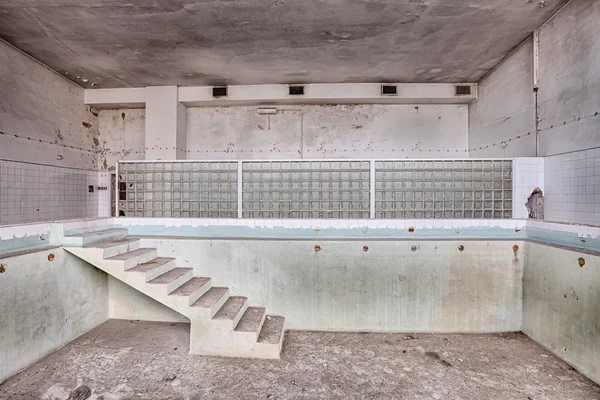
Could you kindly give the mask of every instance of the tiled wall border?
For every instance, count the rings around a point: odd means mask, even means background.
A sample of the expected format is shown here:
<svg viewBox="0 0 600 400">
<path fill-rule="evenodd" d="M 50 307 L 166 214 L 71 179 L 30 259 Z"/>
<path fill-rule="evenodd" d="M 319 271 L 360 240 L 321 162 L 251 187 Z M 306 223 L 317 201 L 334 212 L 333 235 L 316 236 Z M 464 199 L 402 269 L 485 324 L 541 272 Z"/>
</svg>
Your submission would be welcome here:
<svg viewBox="0 0 600 400">
<path fill-rule="evenodd" d="M 447 229 L 485 227 L 508 229 L 536 228 L 556 232 L 572 233 L 581 237 L 600 238 L 600 226 L 593 226 L 543 221 L 518 219 L 506 220 L 468 220 L 462 219 L 426 220 L 422 219 L 416 220 L 322 220 L 288 219 L 282 220 L 260 219 L 194 219 L 182 218 L 158 219 L 132 218 L 122 217 L 120 218 L 104 218 L 55 222 L 62 225 L 65 232 L 107 226 L 153 226 L 180 227 L 241 226 L 251 228 L 315 229 L 359 229 L 365 227 L 369 229 L 407 229 L 411 227 L 418 229 Z M 48 234 L 51 223 L 35 223 L 29 224 L 0 227 L 0 240 L 7 240 L 29 236 Z"/>
</svg>

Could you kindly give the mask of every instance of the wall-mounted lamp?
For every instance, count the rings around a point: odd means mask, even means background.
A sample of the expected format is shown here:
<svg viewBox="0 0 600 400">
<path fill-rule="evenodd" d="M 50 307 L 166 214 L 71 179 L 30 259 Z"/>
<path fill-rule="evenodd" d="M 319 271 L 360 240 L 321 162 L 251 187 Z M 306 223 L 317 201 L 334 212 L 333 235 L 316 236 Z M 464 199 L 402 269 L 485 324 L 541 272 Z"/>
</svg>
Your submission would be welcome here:
<svg viewBox="0 0 600 400">
<path fill-rule="evenodd" d="M 277 108 L 273 107 L 269 107 L 267 108 L 258 108 L 258 114 L 261 115 L 273 115 L 277 114 L 278 111 Z"/>
</svg>

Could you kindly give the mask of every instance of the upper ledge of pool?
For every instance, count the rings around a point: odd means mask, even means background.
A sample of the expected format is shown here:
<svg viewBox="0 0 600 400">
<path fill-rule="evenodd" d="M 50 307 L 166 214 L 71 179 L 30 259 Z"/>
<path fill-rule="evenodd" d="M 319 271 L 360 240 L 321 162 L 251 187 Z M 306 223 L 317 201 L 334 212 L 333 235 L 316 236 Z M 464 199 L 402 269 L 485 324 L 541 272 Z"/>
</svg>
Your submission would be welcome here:
<svg viewBox="0 0 600 400">
<path fill-rule="evenodd" d="M 545 221 L 513 219 L 509 220 L 356 220 L 269 220 L 247 219 L 194 219 L 172 218 L 166 219 L 122 218 L 104 218 L 89 220 L 77 220 L 31 225 L 0 227 L 0 251 L 13 250 L 48 244 L 47 238 L 41 231 L 49 232 L 48 236 L 53 244 L 60 244 L 59 236 L 90 230 L 106 229 L 110 227 L 125 227 L 133 236 L 190 237 L 210 239 L 228 238 L 245 239 L 397 239 L 405 240 L 418 239 L 480 239 L 489 240 L 500 239 L 531 240 L 582 249 L 600 250 L 600 227 L 549 222 Z"/>
<path fill-rule="evenodd" d="M 399 239 L 405 240 L 416 239 L 517 239 L 526 239 L 581 249 L 600 250 L 600 227 L 527 220 L 344 220 L 255 220 L 233 219 L 229 220 L 209 219 L 198 220 L 174 219 L 152 219 L 120 218 L 114 220 L 115 225 L 120 225 L 128 228 L 131 235 L 142 236 L 162 236 L 208 238 L 269 239 Z"/>
</svg>

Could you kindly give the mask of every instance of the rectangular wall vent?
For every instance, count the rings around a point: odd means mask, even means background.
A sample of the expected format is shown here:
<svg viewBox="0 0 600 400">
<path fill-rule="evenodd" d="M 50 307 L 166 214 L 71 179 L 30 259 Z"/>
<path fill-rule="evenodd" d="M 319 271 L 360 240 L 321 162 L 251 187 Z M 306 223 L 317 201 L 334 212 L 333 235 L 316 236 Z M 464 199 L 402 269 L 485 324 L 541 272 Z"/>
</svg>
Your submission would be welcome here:
<svg viewBox="0 0 600 400">
<path fill-rule="evenodd" d="M 458 96 L 467 95 L 471 95 L 471 86 L 467 85 L 456 85 L 455 88 L 455 95 Z"/>
<path fill-rule="evenodd" d="M 224 87 L 213 87 L 212 91 L 213 93 L 213 97 L 217 98 L 222 97 L 227 97 L 228 95 L 228 89 L 225 85 Z"/>
<path fill-rule="evenodd" d="M 382 85 L 381 88 L 381 95 L 384 96 L 397 96 L 398 94 L 397 89 L 397 85 Z"/>
<path fill-rule="evenodd" d="M 304 95 L 304 85 L 290 85 L 289 88 L 289 95 L 295 95 L 293 96 L 300 95 Z"/>
</svg>

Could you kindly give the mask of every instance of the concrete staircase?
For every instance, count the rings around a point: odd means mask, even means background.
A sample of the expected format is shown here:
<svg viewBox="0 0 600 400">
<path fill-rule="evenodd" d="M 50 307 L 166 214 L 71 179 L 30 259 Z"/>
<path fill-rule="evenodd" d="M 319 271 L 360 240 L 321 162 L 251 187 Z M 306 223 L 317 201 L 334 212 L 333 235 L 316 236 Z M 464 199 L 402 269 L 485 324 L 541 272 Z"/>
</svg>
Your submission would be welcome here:
<svg viewBox="0 0 600 400">
<path fill-rule="evenodd" d="M 266 315 L 266 309 L 262 307 L 248 307 L 248 298 L 239 296 L 230 296 L 229 287 L 212 287 L 211 278 L 194 276 L 194 269 L 178 267 L 175 258 L 159 257 L 157 249 L 140 248 L 140 239 L 128 237 L 127 229 L 113 228 L 64 236 L 62 241 L 64 249 L 102 270 L 121 281 L 190 319 L 191 326 L 190 347 L 191 354 L 237 357 L 266 358 L 279 358 L 284 335 L 284 317 Z"/>
</svg>

